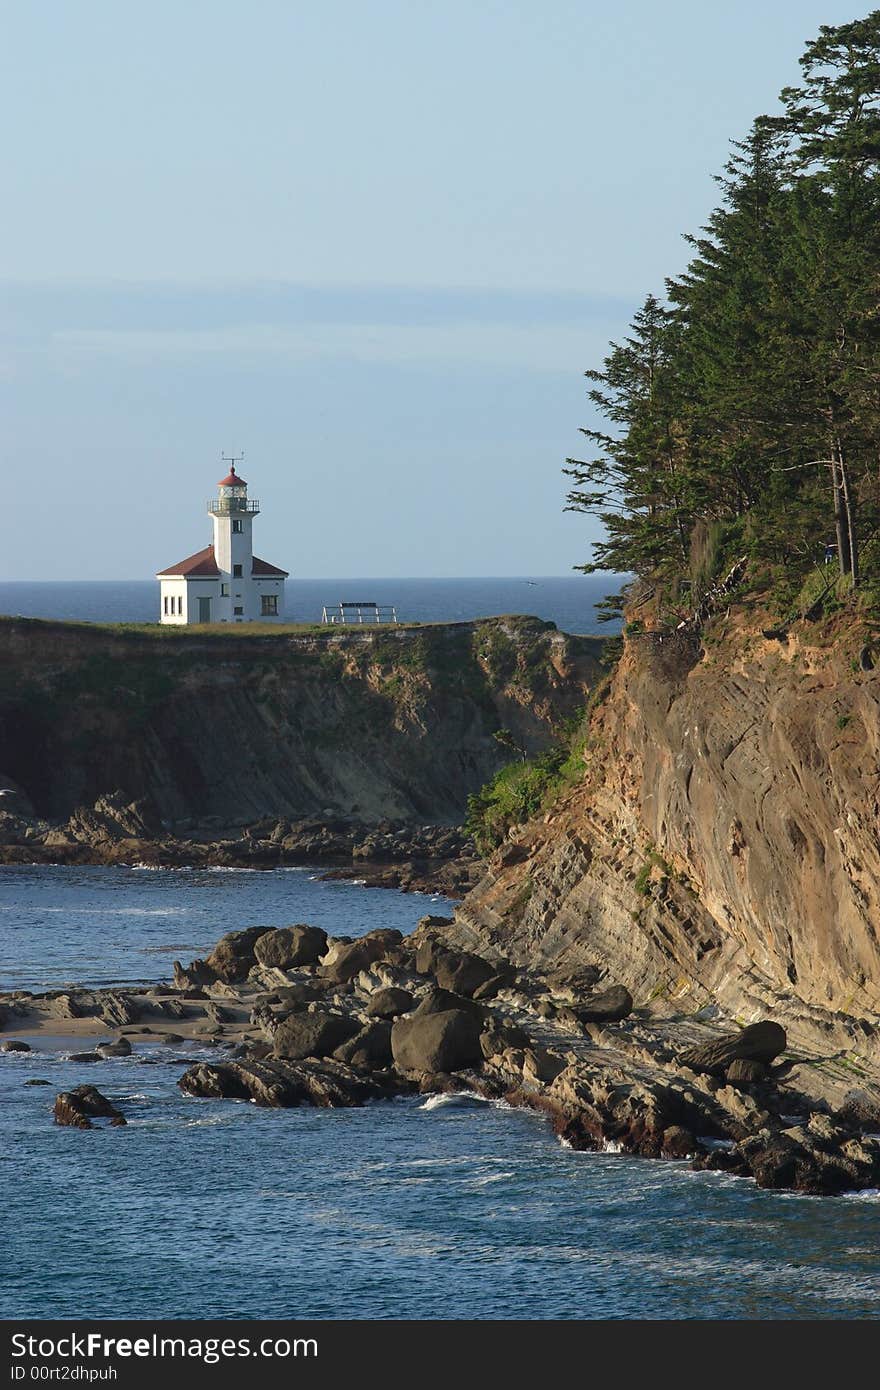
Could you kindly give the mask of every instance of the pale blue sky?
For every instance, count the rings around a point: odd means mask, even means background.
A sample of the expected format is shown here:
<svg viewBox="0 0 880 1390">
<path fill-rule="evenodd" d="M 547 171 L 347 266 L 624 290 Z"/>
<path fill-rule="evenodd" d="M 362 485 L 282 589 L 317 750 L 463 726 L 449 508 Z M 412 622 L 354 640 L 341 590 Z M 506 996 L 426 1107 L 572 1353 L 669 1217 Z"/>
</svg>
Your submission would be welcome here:
<svg viewBox="0 0 880 1390">
<path fill-rule="evenodd" d="M 798 74 L 797 57 L 819 27 L 868 12 L 833 0 L 738 0 L 737 4 L 505 0 L 150 0 L 21 0 L 1 4 L 0 113 L 5 133 L 0 241 L 0 438 L 8 498 L 0 547 L 0 579 L 147 577 L 208 540 L 204 502 L 220 474 L 219 451 L 246 449 L 245 475 L 265 507 L 257 528 L 257 552 L 301 575 L 562 574 L 588 556 L 589 523 L 564 512 L 563 458 L 579 451 L 578 427 L 589 419 L 582 371 L 600 361 L 609 337 L 623 335 L 633 307 L 686 261 L 681 232 L 696 230 L 709 212 L 728 147 Z"/>
</svg>

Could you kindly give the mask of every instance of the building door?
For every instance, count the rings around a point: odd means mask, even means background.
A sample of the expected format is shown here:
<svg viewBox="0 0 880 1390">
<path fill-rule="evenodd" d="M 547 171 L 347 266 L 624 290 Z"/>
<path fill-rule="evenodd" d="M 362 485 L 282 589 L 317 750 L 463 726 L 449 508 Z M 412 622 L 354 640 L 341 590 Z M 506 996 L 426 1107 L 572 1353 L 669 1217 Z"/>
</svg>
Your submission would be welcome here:
<svg viewBox="0 0 880 1390">
<path fill-rule="evenodd" d="M 210 597 L 199 597 L 198 601 L 199 609 L 199 614 L 198 619 L 199 623 L 210 623 L 211 619 L 211 601 Z"/>
</svg>

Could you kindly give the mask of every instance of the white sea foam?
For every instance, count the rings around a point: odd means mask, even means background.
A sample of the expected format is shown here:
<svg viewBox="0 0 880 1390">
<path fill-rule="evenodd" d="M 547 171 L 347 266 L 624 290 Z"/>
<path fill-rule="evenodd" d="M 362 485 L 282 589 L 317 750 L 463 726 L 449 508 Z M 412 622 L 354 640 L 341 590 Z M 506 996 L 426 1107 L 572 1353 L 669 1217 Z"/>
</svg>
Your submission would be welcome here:
<svg viewBox="0 0 880 1390">
<path fill-rule="evenodd" d="M 266 870 L 243 867 L 214 865 L 206 867 L 203 871 L 207 873 L 216 874 L 232 874 L 236 873 L 261 874 L 267 872 Z"/>
<path fill-rule="evenodd" d="M 488 1186 L 496 1183 L 514 1179 L 516 1175 L 513 1171 L 505 1171 L 497 1173 L 491 1173 L 467 1179 L 467 1186 L 480 1188 Z"/>
<path fill-rule="evenodd" d="M 433 1110 L 441 1108 L 456 1107 L 462 1108 L 471 1107 L 475 1104 L 486 1105 L 490 1103 L 486 1098 L 471 1091 L 461 1091 L 463 1092 L 434 1094 L 429 1096 L 419 1108 L 423 1110 Z"/>
</svg>

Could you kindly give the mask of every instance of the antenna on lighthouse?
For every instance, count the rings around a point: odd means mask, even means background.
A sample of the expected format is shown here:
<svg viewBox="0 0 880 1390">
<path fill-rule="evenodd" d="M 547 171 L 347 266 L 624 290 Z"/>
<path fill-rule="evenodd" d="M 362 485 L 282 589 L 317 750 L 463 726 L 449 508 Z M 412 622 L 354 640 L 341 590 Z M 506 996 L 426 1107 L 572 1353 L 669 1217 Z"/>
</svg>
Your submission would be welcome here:
<svg viewBox="0 0 880 1390">
<path fill-rule="evenodd" d="M 233 472 L 235 471 L 235 464 L 243 461 L 245 455 L 243 450 L 239 455 L 228 454 L 224 451 L 221 451 L 221 461 L 225 463 L 229 463 Z"/>
</svg>

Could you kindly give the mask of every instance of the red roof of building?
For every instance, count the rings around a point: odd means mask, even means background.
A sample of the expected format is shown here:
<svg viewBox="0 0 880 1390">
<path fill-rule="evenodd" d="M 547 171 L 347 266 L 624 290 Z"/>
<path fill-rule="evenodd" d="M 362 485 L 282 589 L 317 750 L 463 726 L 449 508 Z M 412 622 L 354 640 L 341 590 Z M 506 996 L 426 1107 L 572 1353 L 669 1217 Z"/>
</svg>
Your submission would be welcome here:
<svg viewBox="0 0 880 1390">
<path fill-rule="evenodd" d="M 217 484 L 221 487 L 229 487 L 233 486 L 246 487 L 247 485 L 246 481 L 235 473 L 235 464 L 232 464 L 229 474 Z"/>
<path fill-rule="evenodd" d="M 200 577 L 219 577 L 220 571 L 216 563 L 213 545 L 210 545 L 173 566 L 161 571 L 157 577 L 164 577 L 179 576 L 191 578 Z"/>
<path fill-rule="evenodd" d="M 265 576 L 288 577 L 289 572 L 283 570 L 259 558 L 254 556 L 252 564 L 252 576 Z"/>
<path fill-rule="evenodd" d="M 159 572 L 158 577 L 213 578 L 220 577 L 221 572 L 216 563 L 213 544 L 185 559 L 176 565 Z M 287 578 L 289 573 L 257 557 L 253 557 L 251 575 L 255 577 L 272 577 Z"/>
</svg>

